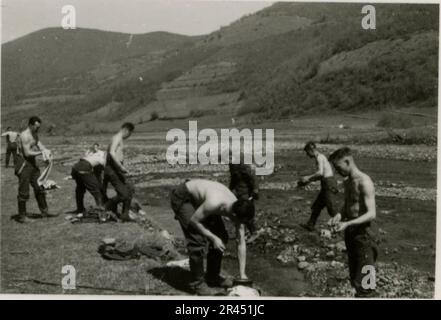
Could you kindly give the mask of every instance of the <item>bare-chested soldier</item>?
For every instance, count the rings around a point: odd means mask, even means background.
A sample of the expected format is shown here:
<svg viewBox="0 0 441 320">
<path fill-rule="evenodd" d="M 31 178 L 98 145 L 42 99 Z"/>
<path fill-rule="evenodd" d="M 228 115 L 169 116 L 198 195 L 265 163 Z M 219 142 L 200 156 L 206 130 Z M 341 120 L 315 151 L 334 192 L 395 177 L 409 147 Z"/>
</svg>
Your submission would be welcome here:
<svg viewBox="0 0 441 320">
<path fill-rule="evenodd" d="M 134 125 L 131 123 L 124 123 L 119 131 L 113 137 L 108 149 L 106 165 L 104 171 L 104 185 L 107 189 L 107 183 L 112 184 L 117 194 L 116 196 L 108 200 L 106 204 L 106 208 L 116 212 L 118 203 L 123 202 L 123 208 L 120 218 L 124 221 L 130 221 L 129 212 L 131 200 L 133 196 L 134 190 L 133 186 L 127 181 L 126 176 L 128 174 L 128 170 L 124 166 L 124 155 L 123 153 L 124 145 L 123 141 L 130 137 L 134 129 Z M 106 191 L 104 188 L 103 192 L 106 199 Z"/>
<path fill-rule="evenodd" d="M 18 192 L 18 214 L 17 221 L 23 223 L 28 222 L 26 210 L 26 203 L 30 197 L 29 190 L 31 185 L 33 189 L 37 203 L 41 213 L 44 217 L 54 216 L 49 213 L 44 191 L 38 184 L 38 179 L 41 174 L 36 162 L 36 157 L 41 155 L 44 160 L 49 160 L 52 156 L 51 151 L 49 150 L 39 141 L 38 132 L 41 125 L 41 118 L 34 116 L 28 120 L 28 127 L 18 136 L 18 150 L 17 161 L 15 165 L 15 173 L 19 179 Z"/>
<path fill-rule="evenodd" d="M 218 293 L 213 287 L 221 287 L 226 288 L 232 286 L 232 281 L 221 276 L 221 266 L 223 253 L 226 249 L 226 243 L 229 238 L 221 216 L 227 217 L 235 224 L 239 266 L 239 274 L 241 279 L 248 279 L 245 272 L 246 260 L 245 224 L 254 218 L 254 206 L 252 201 L 248 200 L 238 199 L 227 187 L 220 183 L 201 179 L 195 179 L 186 181 L 171 191 L 171 205 L 177 219 L 181 226 L 186 239 L 192 278 L 190 286 L 197 295 L 214 295 Z M 208 241 L 209 246 L 207 256 L 206 274 L 204 270 L 204 259 Z"/>
<path fill-rule="evenodd" d="M 368 277 L 375 271 L 374 267 L 377 255 L 377 247 L 370 229 L 370 224 L 376 217 L 375 191 L 373 182 L 369 176 L 359 170 L 355 163 L 350 149 L 346 147 L 334 152 L 330 157 L 330 159 L 338 173 L 347 178 L 344 183 L 345 191 L 345 200 L 342 212 L 330 219 L 329 224 L 334 227 L 336 232 L 344 231 L 345 241 L 348 257 L 348 261 L 351 284 L 355 288 L 357 297 L 369 297 L 375 294 L 374 283 L 372 287 L 372 281 L 363 281 L 364 277 Z"/>
<path fill-rule="evenodd" d="M 71 173 L 72 178 L 76 181 L 76 188 L 75 192 L 76 196 L 76 202 L 77 208 L 75 213 L 85 213 L 84 200 L 84 196 L 87 189 L 94 198 L 97 208 L 102 209 L 104 203 L 102 189 L 102 172 L 106 163 L 106 153 L 103 151 L 98 149 L 98 144 L 95 143 L 92 150 L 88 150 L 85 154 L 73 167 Z"/>
<path fill-rule="evenodd" d="M 336 215 L 336 212 L 334 204 L 335 200 L 335 196 L 338 192 L 337 185 L 331 166 L 326 157 L 317 148 L 315 142 L 308 142 L 304 148 L 305 153 L 316 162 L 317 171 L 311 175 L 302 177 L 299 183 L 303 186 L 320 179 L 321 187 L 319 194 L 311 207 L 311 214 L 307 223 L 303 225 L 308 231 L 313 231 L 318 218 L 322 210 L 326 207 L 329 215 L 332 217 Z"/>
</svg>

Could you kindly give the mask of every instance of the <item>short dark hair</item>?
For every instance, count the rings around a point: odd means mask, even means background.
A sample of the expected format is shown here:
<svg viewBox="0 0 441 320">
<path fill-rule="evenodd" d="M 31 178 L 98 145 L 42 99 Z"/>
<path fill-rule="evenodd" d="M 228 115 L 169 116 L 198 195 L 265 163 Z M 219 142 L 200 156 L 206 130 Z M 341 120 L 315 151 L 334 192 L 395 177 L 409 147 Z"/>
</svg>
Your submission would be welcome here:
<svg viewBox="0 0 441 320">
<path fill-rule="evenodd" d="M 310 141 L 309 142 L 308 141 L 304 147 L 304 151 L 315 150 L 316 148 L 316 144 L 314 142 Z"/>
<path fill-rule="evenodd" d="M 253 219 L 255 215 L 255 209 L 254 202 L 251 200 L 238 199 L 240 200 L 235 201 L 232 206 L 232 209 L 234 213 L 240 222 L 245 222 L 249 221 Z"/>
<path fill-rule="evenodd" d="M 131 132 L 134 131 L 135 126 L 134 125 L 134 124 L 130 122 L 128 122 L 124 123 L 121 127 L 122 129 L 126 129 Z"/>
<path fill-rule="evenodd" d="M 8 126 L 6 130 L 10 131 L 9 130 L 13 128 L 9 126 Z"/>
<path fill-rule="evenodd" d="M 99 143 L 94 143 L 93 146 L 99 146 Z"/>
<path fill-rule="evenodd" d="M 41 119 L 37 116 L 32 116 L 31 118 L 30 116 L 28 123 L 29 125 L 33 125 L 37 122 L 41 123 L 40 124 L 42 123 Z"/>
<path fill-rule="evenodd" d="M 352 150 L 348 147 L 344 147 L 337 150 L 330 155 L 329 160 L 334 163 L 339 160 L 347 156 L 352 156 Z"/>
</svg>

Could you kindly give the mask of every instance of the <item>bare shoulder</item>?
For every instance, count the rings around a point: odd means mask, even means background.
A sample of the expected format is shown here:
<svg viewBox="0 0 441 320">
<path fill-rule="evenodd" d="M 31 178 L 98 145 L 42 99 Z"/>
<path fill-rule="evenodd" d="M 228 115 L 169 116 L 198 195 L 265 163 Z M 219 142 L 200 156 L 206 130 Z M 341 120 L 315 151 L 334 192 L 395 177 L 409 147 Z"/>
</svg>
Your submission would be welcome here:
<svg viewBox="0 0 441 320">
<path fill-rule="evenodd" d="M 362 174 L 360 178 L 360 190 L 361 190 L 365 193 L 374 193 L 374 184 L 372 180 L 367 174 L 363 173 Z"/>
<path fill-rule="evenodd" d="M 30 130 L 25 130 L 19 134 L 21 135 L 19 136 L 21 141 L 25 143 L 33 141 L 33 138 L 29 131 Z"/>
<path fill-rule="evenodd" d="M 113 135 L 111 142 L 111 146 L 115 148 L 121 143 L 122 139 L 121 135 L 117 133 L 118 134 Z"/>
<path fill-rule="evenodd" d="M 112 141 L 112 142 L 117 143 L 119 143 L 122 139 L 121 135 L 118 133 L 114 135 L 113 134 Z"/>
<path fill-rule="evenodd" d="M 208 181 L 206 192 L 206 199 L 213 205 L 218 207 L 224 205 L 228 204 L 228 203 L 236 200 L 236 198 L 232 192 L 224 185 L 218 182 L 212 181 Z"/>
<path fill-rule="evenodd" d="M 317 162 L 319 162 L 324 165 L 329 162 L 326 156 L 325 155 L 320 153 L 318 157 L 317 158 Z"/>
</svg>

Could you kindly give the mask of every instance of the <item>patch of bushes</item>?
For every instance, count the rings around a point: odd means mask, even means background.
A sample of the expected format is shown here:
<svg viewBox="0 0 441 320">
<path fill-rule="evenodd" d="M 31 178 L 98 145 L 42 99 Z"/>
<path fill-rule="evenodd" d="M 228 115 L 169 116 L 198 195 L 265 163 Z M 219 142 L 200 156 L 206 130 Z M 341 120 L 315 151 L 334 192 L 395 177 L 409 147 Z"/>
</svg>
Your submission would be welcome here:
<svg viewBox="0 0 441 320">
<path fill-rule="evenodd" d="M 156 111 L 152 111 L 150 115 L 150 121 L 154 121 L 158 119 L 159 117 L 158 113 Z"/>
<path fill-rule="evenodd" d="M 189 117 L 192 118 L 199 118 L 207 114 L 207 112 L 203 110 L 202 110 L 194 109 L 196 110 L 191 110 L 189 114 Z"/>
<path fill-rule="evenodd" d="M 387 113 L 389 114 L 384 114 L 377 123 L 376 125 L 377 127 L 386 128 L 405 129 L 413 127 L 413 123 L 411 119 L 402 115 Z"/>
</svg>

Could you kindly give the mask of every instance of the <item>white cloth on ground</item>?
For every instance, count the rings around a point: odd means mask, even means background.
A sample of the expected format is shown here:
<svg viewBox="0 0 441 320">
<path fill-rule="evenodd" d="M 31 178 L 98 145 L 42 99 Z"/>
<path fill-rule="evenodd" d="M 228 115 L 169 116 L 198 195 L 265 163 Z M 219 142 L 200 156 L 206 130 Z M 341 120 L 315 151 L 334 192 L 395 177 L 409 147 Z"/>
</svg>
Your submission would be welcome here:
<svg viewBox="0 0 441 320">
<path fill-rule="evenodd" d="M 228 296 L 247 297 L 259 297 L 260 295 L 259 291 L 257 289 L 246 286 L 240 285 L 236 286 L 235 286 L 228 290 Z"/>
</svg>

